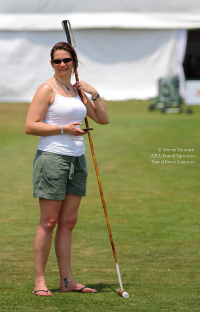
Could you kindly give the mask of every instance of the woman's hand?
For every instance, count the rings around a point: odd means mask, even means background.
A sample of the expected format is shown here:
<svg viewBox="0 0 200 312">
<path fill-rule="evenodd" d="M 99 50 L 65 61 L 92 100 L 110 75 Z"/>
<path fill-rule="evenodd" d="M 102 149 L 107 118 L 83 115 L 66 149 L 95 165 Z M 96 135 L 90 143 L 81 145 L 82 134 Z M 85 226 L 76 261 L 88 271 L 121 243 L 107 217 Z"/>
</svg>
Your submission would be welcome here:
<svg viewBox="0 0 200 312">
<path fill-rule="evenodd" d="M 91 97 L 94 98 L 98 95 L 98 94 L 97 90 L 87 83 L 83 81 L 78 81 L 80 82 L 76 82 L 73 86 L 79 90 L 81 90 L 93 96 Z"/>
<path fill-rule="evenodd" d="M 74 83 L 74 87 L 77 88 L 79 90 L 84 91 L 83 93 L 84 97 L 84 105 L 86 106 L 87 112 L 87 117 L 88 115 L 91 119 L 100 124 L 107 124 L 109 123 L 109 119 L 105 104 L 103 100 L 98 94 L 97 90 L 87 83 L 83 81 L 82 81 Z M 91 95 L 93 99 L 89 99 L 84 93 L 85 92 Z"/>
<path fill-rule="evenodd" d="M 83 130 L 77 127 L 77 125 L 81 125 L 82 124 L 78 122 L 74 122 L 72 123 L 71 123 L 67 125 L 63 126 L 64 132 L 64 133 L 74 136 L 78 136 L 83 135 L 89 132 L 86 131 L 83 131 Z"/>
</svg>

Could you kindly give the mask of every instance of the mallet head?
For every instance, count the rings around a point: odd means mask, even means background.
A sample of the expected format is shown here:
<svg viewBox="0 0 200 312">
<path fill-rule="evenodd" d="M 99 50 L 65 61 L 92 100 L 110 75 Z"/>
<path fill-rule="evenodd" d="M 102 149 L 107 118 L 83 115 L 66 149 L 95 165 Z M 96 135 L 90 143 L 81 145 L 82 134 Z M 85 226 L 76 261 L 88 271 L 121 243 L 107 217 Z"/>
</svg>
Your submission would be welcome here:
<svg viewBox="0 0 200 312">
<path fill-rule="evenodd" d="M 124 298 L 129 298 L 129 294 L 123 290 L 119 289 L 117 291 L 118 295 L 119 295 Z"/>
</svg>

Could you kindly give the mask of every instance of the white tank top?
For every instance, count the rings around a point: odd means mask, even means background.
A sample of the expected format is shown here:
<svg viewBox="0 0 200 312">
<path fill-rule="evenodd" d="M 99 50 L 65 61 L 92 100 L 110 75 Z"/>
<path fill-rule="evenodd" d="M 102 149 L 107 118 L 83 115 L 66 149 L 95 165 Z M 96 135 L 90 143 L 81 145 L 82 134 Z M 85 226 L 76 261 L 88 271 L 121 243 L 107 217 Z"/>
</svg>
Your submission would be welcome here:
<svg viewBox="0 0 200 312">
<path fill-rule="evenodd" d="M 81 122 L 86 116 L 87 111 L 85 106 L 78 95 L 75 97 L 66 97 L 59 94 L 57 92 L 51 83 L 45 82 L 50 84 L 55 92 L 54 102 L 49 106 L 47 111 L 42 121 L 47 124 L 54 125 L 66 125 L 73 122 Z M 77 157 L 83 155 L 85 152 L 84 141 L 83 136 L 74 136 L 67 134 L 60 134 L 56 135 L 46 136 L 41 136 L 39 140 L 38 147 L 39 150 L 50 152 L 62 155 L 74 156 Z M 76 126 L 80 128 L 79 124 Z"/>
</svg>

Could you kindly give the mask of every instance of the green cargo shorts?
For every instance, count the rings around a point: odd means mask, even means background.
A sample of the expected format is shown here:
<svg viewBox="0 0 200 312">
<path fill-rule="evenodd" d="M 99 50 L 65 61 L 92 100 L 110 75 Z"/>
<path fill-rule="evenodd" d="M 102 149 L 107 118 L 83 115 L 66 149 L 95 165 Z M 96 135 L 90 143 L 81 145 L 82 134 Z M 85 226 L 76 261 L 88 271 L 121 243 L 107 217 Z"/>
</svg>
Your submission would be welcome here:
<svg viewBox="0 0 200 312">
<path fill-rule="evenodd" d="M 77 157 L 70 156 L 60 155 L 54 153 L 37 150 L 33 165 L 33 176 L 32 180 L 33 184 L 33 196 L 36 198 L 42 198 L 54 200 L 62 200 L 66 198 L 66 192 L 77 196 L 86 196 L 86 187 L 87 175 L 88 175 L 86 162 L 85 155 Z"/>
</svg>

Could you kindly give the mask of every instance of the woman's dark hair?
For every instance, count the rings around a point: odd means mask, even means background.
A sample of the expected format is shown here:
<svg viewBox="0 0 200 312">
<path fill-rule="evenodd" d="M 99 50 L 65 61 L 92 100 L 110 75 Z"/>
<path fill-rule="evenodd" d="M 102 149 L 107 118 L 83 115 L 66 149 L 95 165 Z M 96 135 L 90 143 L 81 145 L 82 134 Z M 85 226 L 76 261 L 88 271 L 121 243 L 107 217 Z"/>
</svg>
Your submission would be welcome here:
<svg viewBox="0 0 200 312">
<path fill-rule="evenodd" d="M 75 71 L 78 67 L 78 60 L 76 52 L 73 47 L 69 44 L 65 42 L 60 42 L 56 44 L 55 44 L 51 51 L 50 56 L 51 56 L 51 60 L 54 60 L 54 52 L 58 50 L 64 50 L 70 52 L 72 58 L 73 58 L 74 65 L 74 69 Z"/>
</svg>

